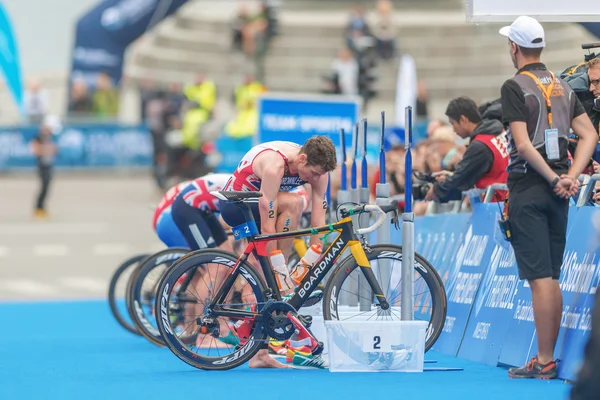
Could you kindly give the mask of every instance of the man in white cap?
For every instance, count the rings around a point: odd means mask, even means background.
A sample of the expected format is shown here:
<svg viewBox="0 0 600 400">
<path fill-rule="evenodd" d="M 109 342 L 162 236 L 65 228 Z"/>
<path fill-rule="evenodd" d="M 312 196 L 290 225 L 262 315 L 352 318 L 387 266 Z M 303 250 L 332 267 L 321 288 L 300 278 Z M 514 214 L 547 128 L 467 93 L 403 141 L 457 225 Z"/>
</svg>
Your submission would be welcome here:
<svg viewBox="0 0 600 400">
<path fill-rule="evenodd" d="M 538 340 L 538 354 L 522 368 L 512 368 L 507 372 L 510 378 L 530 378 L 553 379 L 558 375 L 554 353 L 562 316 L 562 296 L 559 281 L 566 239 L 569 198 L 577 193 L 579 188 L 578 178 L 590 160 L 598 139 L 593 126 L 583 107 L 567 83 L 552 74 L 539 59 L 545 44 L 544 29 L 538 21 L 530 17 L 521 16 L 510 25 L 500 29 L 500 34 L 508 38 L 510 55 L 517 72 L 515 76 L 505 82 L 501 89 L 503 122 L 509 125 L 510 156 L 508 168 L 508 225 L 511 233 L 510 238 L 517 262 L 520 279 L 527 279 L 532 291 L 534 318 Z M 569 166 L 568 151 L 570 128 L 581 138 L 573 161 Z"/>
</svg>

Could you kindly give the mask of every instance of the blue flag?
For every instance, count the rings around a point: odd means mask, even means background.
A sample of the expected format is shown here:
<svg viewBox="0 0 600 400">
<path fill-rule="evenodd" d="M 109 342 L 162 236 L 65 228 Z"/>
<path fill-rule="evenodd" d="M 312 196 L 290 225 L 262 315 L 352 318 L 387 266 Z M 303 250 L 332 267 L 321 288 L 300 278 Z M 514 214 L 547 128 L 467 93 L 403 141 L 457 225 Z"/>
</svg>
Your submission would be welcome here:
<svg viewBox="0 0 600 400">
<path fill-rule="evenodd" d="M 23 89 L 19 55 L 16 39 L 7 13 L 4 6 L 0 2 L 0 68 L 5 78 L 6 84 L 18 107 L 22 108 Z"/>
</svg>

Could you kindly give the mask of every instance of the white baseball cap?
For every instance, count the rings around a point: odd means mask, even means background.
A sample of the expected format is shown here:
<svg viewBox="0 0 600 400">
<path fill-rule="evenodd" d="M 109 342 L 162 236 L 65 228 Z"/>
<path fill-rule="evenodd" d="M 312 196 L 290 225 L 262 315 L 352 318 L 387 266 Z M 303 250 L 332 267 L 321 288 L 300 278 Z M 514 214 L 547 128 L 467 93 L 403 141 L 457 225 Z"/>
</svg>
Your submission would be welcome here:
<svg viewBox="0 0 600 400">
<path fill-rule="evenodd" d="M 536 19 L 526 16 L 520 16 L 509 26 L 502 27 L 499 31 L 500 34 L 509 38 L 513 42 L 519 46 L 525 48 L 541 48 L 545 47 L 545 36 L 543 27 Z"/>
</svg>

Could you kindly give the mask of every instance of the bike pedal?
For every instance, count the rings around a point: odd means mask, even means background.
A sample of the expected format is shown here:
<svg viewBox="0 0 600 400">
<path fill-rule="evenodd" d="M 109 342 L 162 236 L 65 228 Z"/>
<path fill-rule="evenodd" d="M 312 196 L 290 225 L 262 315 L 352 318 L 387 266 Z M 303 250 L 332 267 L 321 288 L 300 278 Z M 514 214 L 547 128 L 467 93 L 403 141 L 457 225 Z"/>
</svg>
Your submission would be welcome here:
<svg viewBox="0 0 600 400">
<path fill-rule="evenodd" d="M 312 355 L 315 356 L 319 355 L 323 352 L 324 348 L 324 343 L 320 341 L 319 341 L 317 345 L 313 350 L 312 348 Z"/>
<path fill-rule="evenodd" d="M 300 321 L 307 329 L 311 327 L 312 323 L 312 316 L 310 315 L 298 315 L 298 318 Z"/>
</svg>

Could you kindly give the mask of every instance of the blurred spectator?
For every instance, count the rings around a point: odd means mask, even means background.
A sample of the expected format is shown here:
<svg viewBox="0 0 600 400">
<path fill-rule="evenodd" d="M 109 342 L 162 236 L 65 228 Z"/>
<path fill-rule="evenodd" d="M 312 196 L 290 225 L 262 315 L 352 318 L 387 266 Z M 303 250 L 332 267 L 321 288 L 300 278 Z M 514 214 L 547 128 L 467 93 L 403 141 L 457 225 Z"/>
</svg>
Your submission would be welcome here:
<svg viewBox="0 0 600 400">
<path fill-rule="evenodd" d="M 203 110 L 210 115 L 211 117 L 217 100 L 217 89 L 214 81 L 206 78 L 205 74 L 199 73 L 196 77 L 194 84 L 185 85 L 184 93 L 186 98 L 194 104 L 193 108 L 199 108 Z"/>
<path fill-rule="evenodd" d="M 461 159 L 462 155 L 460 150 L 456 144 L 458 137 L 451 126 L 444 126 L 436 129 L 432 135 L 429 149 L 430 151 L 427 161 L 431 172 L 439 172 L 443 170 L 449 171 L 453 171 L 455 167 Z"/>
<path fill-rule="evenodd" d="M 429 152 L 430 141 L 427 139 L 420 142 L 415 145 L 412 163 L 413 163 L 413 170 L 425 173 L 427 174 L 431 173 L 428 166 L 427 159 Z"/>
<path fill-rule="evenodd" d="M 239 105 L 235 118 L 227 123 L 225 127 L 225 132 L 227 135 L 237 139 L 241 139 L 255 135 L 258 124 L 258 111 L 253 102 L 249 100 L 246 100 Z"/>
<path fill-rule="evenodd" d="M 393 147 L 385 154 L 386 162 L 386 183 L 388 183 L 390 188 L 390 197 L 393 196 L 404 194 L 405 190 L 405 150 L 404 145 L 398 145 Z M 372 178 L 370 182 L 370 188 L 371 194 L 375 199 L 376 195 L 376 186 L 380 181 L 380 171 L 379 167 L 376 167 Z"/>
<path fill-rule="evenodd" d="M 361 50 L 360 42 L 362 38 L 372 36 L 371 32 L 366 20 L 364 7 L 360 5 L 356 5 L 351 11 L 349 21 L 346 30 L 346 40 L 347 46 L 357 57 Z"/>
<path fill-rule="evenodd" d="M 429 122 L 429 123 L 427 127 L 427 134 L 428 138 L 431 138 L 436 129 L 440 127 L 446 126 L 448 125 L 445 121 L 438 119 L 434 119 Z"/>
<path fill-rule="evenodd" d="M 274 33 L 274 26 L 276 18 L 274 12 L 274 8 L 266 1 L 262 1 L 260 5 L 260 9 L 258 13 L 251 17 L 245 26 L 242 32 L 243 36 L 243 43 L 244 53 L 253 59 L 255 66 L 257 79 L 263 83 L 265 80 L 264 65 L 265 59 L 269 45 Z"/>
<path fill-rule="evenodd" d="M 29 124 L 40 124 L 47 112 L 48 108 L 48 104 L 47 93 L 43 90 L 42 90 L 40 81 L 36 78 L 32 78 L 29 82 L 26 91 L 25 89 L 23 100 L 24 111 Z"/>
<path fill-rule="evenodd" d="M 72 82 L 69 109 L 70 114 L 75 115 L 79 115 L 88 116 L 91 114 L 93 105 L 91 95 L 90 95 L 88 86 L 86 81 L 82 79 L 77 79 Z"/>
<path fill-rule="evenodd" d="M 60 123 L 57 117 L 48 115 L 50 116 L 45 117 L 38 134 L 30 144 L 31 153 L 35 155 L 37 162 L 38 174 L 40 181 L 40 187 L 37 198 L 35 208 L 35 217 L 41 219 L 47 218 L 46 203 L 46 199 L 52 176 L 52 169 L 55 157 L 57 153 L 57 147 L 53 139 L 53 134 L 60 130 Z"/>
<path fill-rule="evenodd" d="M 195 84 L 186 86 L 184 92 L 186 97 L 189 101 L 190 108 L 186 110 L 183 119 L 182 134 L 183 132 L 182 142 L 185 147 L 192 150 L 198 150 L 202 143 L 201 127 L 213 118 L 214 109 L 217 99 L 217 89 L 214 81 L 207 79 L 205 75 L 201 73 L 197 75 Z"/>
<path fill-rule="evenodd" d="M 149 100 L 155 97 L 156 93 L 155 84 L 153 80 L 147 78 L 142 80 L 140 88 L 140 120 L 145 122 L 146 118 L 147 104 Z"/>
<path fill-rule="evenodd" d="M 93 96 L 93 112 L 99 117 L 117 118 L 119 110 L 119 94 L 117 89 L 113 87 L 112 79 L 110 77 L 107 73 L 102 72 L 98 74 L 96 86 Z"/>
<path fill-rule="evenodd" d="M 185 96 L 182 91 L 182 84 L 175 82 L 171 82 L 167 88 L 166 99 L 167 105 L 166 107 L 168 115 L 178 115 L 182 112 L 183 106 L 187 100 Z"/>
<path fill-rule="evenodd" d="M 266 86 L 262 84 L 259 80 L 256 80 L 252 74 L 246 74 L 244 81 L 241 85 L 236 86 L 234 90 L 234 102 L 237 110 L 246 109 L 249 107 L 256 107 L 256 102 L 258 97 L 267 90 Z"/>
<path fill-rule="evenodd" d="M 153 143 L 153 176 L 158 187 L 162 190 L 167 190 L 166 174 L 167 170 L 167 151 L 165 137 L 167 129 L 167 108 L 166 93 L 163 91 L 154 91 L 152 97 L 147 97 L 145 103 L 145 123 L 148 127 L 150 131 Z"/>
<path fill-rule="evenodd" d="M 238 5 L 238 9 L 237 13 L 232 22 L 232 47 L 234 51 L 243 52 L 245 48 L 244 45 L 244 36 L 243 34 L 244 30 L 250 21 L 251 19 L 249 11 L 247 6 L 244 2 Z"/>
<path fill-rule="evenodd" d="M 225 128 L 225 133 L 229 136 L 239 139 L 252 136 L 256 133 L 256 129 L 258 125 L 258 117 L 257 100 L 259 96 L 267 90 L 263 84 L 255 80 L 251 74 L 247 74 L 243 83 L 235 88 L 234 95 L 235 108 L 237 113 L 234 119 L 229 122 Z"/>
<path fill-rule="evenodd" d="M 353 95 L 358 94 L 359 68 L 358 62 L 357 62 L 349 48 L 345 47 L 339 53 L 337 58 L 333 61 L 331 74 L 325 78 L 327 79 L 328 85 L 327 93 L 338 94 Z"/>
<path fill-rule="evenodd" d="M 416 111 L 416 120 L 428 120 L 428 100 L 429 102 L 428 92 L 427 88 L 425 84 L 422 80 L 419 80 L 417 84 L 417 88 Z"/>
<path fill-rule="evenodd" d="M 393 60 L 396 53 L 396 39 L 397 31 L 394 24 L 393 17 L 393 5 L 391 0 L 378 0 L 376 8 L 376 21 L 374 25 L 373 34 L 377 41 L 377 48 L 379 57 L 384 60 Z"/>
</svg>

